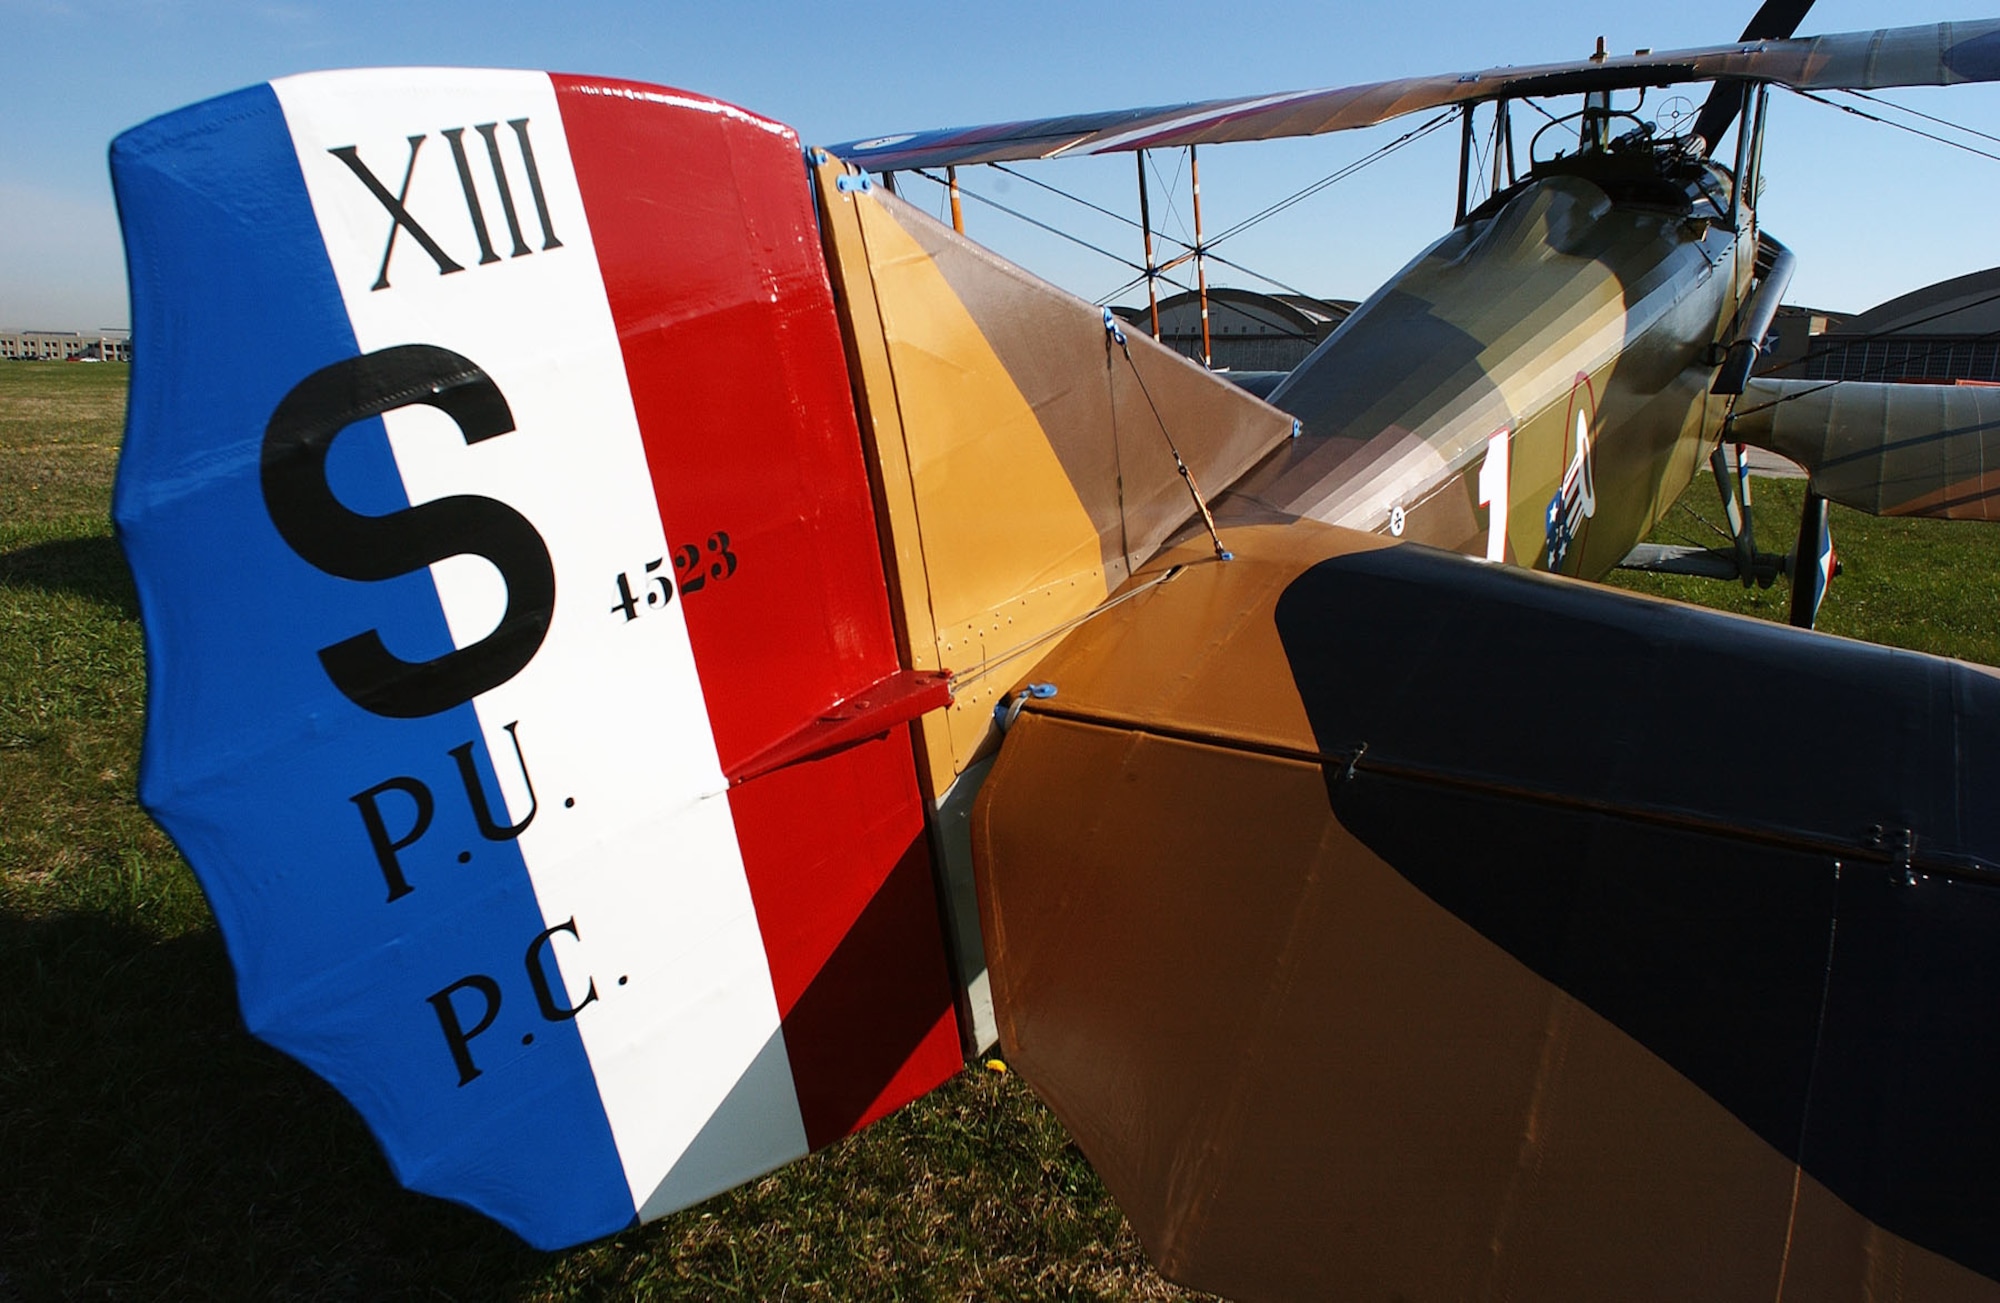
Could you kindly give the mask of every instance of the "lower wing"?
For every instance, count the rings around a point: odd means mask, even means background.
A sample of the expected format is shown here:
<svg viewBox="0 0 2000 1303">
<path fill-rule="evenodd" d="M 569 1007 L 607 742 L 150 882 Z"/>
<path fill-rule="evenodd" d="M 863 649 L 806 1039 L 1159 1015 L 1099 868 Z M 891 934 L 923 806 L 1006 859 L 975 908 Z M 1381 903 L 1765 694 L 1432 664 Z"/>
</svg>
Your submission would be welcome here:
<svg viewBox="0 0 2000 1303">
<path fill-rule="evenodd" d="M 1738 400 L 1729 437 L 1784 455 L 1807 469 L 1813 491 L 1843 505 L 1874 515 L 2000 520 L 2000 389 L 1988 386 L 1755 379 Z"/>
</svg>

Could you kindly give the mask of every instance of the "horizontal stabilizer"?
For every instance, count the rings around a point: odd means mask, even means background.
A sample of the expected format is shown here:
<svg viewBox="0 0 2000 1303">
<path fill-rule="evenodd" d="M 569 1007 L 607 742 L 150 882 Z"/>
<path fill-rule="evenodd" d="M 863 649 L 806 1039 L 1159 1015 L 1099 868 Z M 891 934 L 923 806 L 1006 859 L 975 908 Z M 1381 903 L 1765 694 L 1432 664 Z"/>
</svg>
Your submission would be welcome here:
<svg viewBox="0 0 2000 1303">
<path fill-rule="evenodd" d="M 2000 388 L 1983 386 L 1761 379 L 1753 380 L 1737 403 L 1728 438 L 1784 455 L 1809 471 L 1812 490 L 1842 505 L 1874 515 L 1989 520 L 2000 519 Z"/>
<path fill-rule="evenodd" d="M 1027 701 L 996 760 L 974 825 L 994 985 L 1007 1057 L 1059 1114 L 1169 1276 L 1231 1297 L 1574 1297 L 1737 1299 L 1853 1297 L 1891 1260 L 1904 1298 L 2000 1298 L 2000 1212 L 1991 1196 L 2000 1129 L 1990 1102 L 2000 1090 L 2000 808 L 1987 796 L 2000 781 L 2000 676 L 1978 667 L 1821 636 L 1302 522 L 1224 531 L 1235 561 L 1217 565 L 1196 545 L 1160 558 L 1185 569 L 1111 612 L 1034 668 L 1056 693 Z M 1781 683 L 1811 708 L 1767 741 L 1757 782 L 1722 773 L 1715 712 L 1696 708 L 1702 683 Z"/>
<path fill-rule="evenodd" d="M 1753 79 L 1810 90 L 1949 84 L 2000 79 L 2000 18 L 1783 40 L 1747 41 L 1694 49 L 1407 78 L 1376 83 L 875 137 L 832 147 L 834 154 L 874 171 L 994 162 L 1310 135 L 1369 126 L 1412 112 L 1503 97 L 1560 95 L 1729 78 Z"/>
</svg>

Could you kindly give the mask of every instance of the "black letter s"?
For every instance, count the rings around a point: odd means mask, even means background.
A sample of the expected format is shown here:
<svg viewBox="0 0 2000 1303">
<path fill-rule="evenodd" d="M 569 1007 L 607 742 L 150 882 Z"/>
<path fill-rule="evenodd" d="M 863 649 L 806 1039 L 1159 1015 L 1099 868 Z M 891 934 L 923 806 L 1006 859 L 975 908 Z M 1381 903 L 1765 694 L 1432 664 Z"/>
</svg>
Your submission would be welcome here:
<svg viewBox="0 0 2000 1303">
<path fill-rule="evenodd" d="M 537 652 L 552 620 L 555 586 L 552 562 L 540 535 L 529 521 L 504 503 L 480 496 L 451 496 L 375 517 L 356 513 L 339 503 L 327 482 L 326 459 L 337 434 L 355 422 L 412 404 L 429 404 L 454 419 L 468 445 L 515 429 L 511 411 L 497 386 L 477 365 L 453 351 L 430 345 L 400 345 L 339 362 L 307 376 L 284 397 L 268 424 L 262 447 L 261 476 L 265 504 L 279 534 L 302 558 L 330 575 L 360 581 L 388 580 L 460 553 L 482 556 L 501 572 L 508 594 L 504 617 L 488 637 L 424 663 L 409 663 L 392 656 L 374 628 L 324 648 L 318 654 L 335 687 L 364 709 L 393 718 L 413 718 L 445 711 L 515 676 Z"/>
</svg>

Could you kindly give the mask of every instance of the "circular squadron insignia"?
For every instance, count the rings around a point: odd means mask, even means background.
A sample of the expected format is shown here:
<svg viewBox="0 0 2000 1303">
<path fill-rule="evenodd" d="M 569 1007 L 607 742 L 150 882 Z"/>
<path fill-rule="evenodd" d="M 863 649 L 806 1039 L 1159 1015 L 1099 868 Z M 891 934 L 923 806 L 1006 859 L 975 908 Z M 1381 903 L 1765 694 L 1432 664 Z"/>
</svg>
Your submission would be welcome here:
<svg viewBox="0 0 2000 1303">
<path fill-rule="evenodd" d="M 1596 507 L 1592 452 L 1586 415 L 1579 410 L 1575 417 L 1575 453 L 1565 472 L 1557 492 L 1549 502 L 1545 518 L 1546 566 L 1551 571 L 1560 571 L 1585 522 L 1594 516 Z"/>
</svg>

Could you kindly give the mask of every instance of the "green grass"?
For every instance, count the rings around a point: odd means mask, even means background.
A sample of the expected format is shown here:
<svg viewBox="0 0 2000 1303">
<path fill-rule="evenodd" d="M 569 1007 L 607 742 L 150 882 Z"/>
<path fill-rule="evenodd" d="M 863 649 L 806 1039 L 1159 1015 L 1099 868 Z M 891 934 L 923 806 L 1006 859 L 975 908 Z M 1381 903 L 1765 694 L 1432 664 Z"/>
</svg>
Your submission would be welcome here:
<svg viewBox="0 0 2000 1303">
<path fill-rule="evenodd" d="M 1823 632 L 2000 666 L 2000 531 L 1983 522 L 1875 518 L 1835 505 L 1830 526 L 1842 570 L 1830 587 L 1817 626 Z M 1617 586 L 1781 622 L 1787 620 L 1790 593 L 1783 578 L 1768 589 L 1745 589 L 1739 584 L 1679 576 L 1615 572 L 1609 581 Z M 1782 553 L 1794 546 L 1805 484 L 1802 480 L 1758 478 L 1753 487 L 1753 523 L 1761 551 Z M 1653 541 L 1714 547 L 1727 545 L 1714 529 L 1723 517 L 1713 479 L 1700 475 L 1656 529 Z"/>
<path fill-rule="evenodd" d="M 1157 1277 L 1087 1163 L 1019 1078 L 976 1069 L 864 1134 L 750 1186 L 641 1229 L 566 1253 L 538 1254 L 477 1214 L 397 1188 L 360 1120 L 326 1085 L 241 1030 L 228 961 L 193 876 L 132 796 L 143 715 L 143 661 L 134 597 L 105 516 L 128 371 L 120 365 L 0 364 L 0 992 L 0 1300 L 70 1297 L 395 1298 L 1183 1298 Z M 1833 527 L 1848 568 L 1825 605 L 1824 628 L 1880 641 L 2000 663 L 1994 618 L 2000 534 L 1984 527 L 1879 521 L 1839 511 Z M 1621 574 L 1625 586 L 1783 620 L 1787 594 L 1695 580 Z M 1784 550 L 1797 524 L 1798 484 L 1759 481 L 1759 518 L 1766 549 Z M 1661 541 L 1714 541 L 1687 510 L 1664 523 Z M 1712 486 L 1698 481 L 1685 502 L 1714 519 Z"/>
<path fill-rule="evenodd" d="M 1191 1297 L 1160 1280 L 1086 1161 L 1019 1078 L 974 1068 L 897 1116 L 784 1171 L 660 1222 L 567 1253 L 539 1254 L 478 1214 L 398 1188 L 360 1120 L 328 1086 L 243 1031 L 221 938 L 190 871 L 133 797 L 144 706 L 144 666 L 133 588 L 106 518 L 129 369 L 123 365 L 0 364 L 0 1205 L 0 1303 L 48 1298 L 873 1299 Z"/>
</svg>

